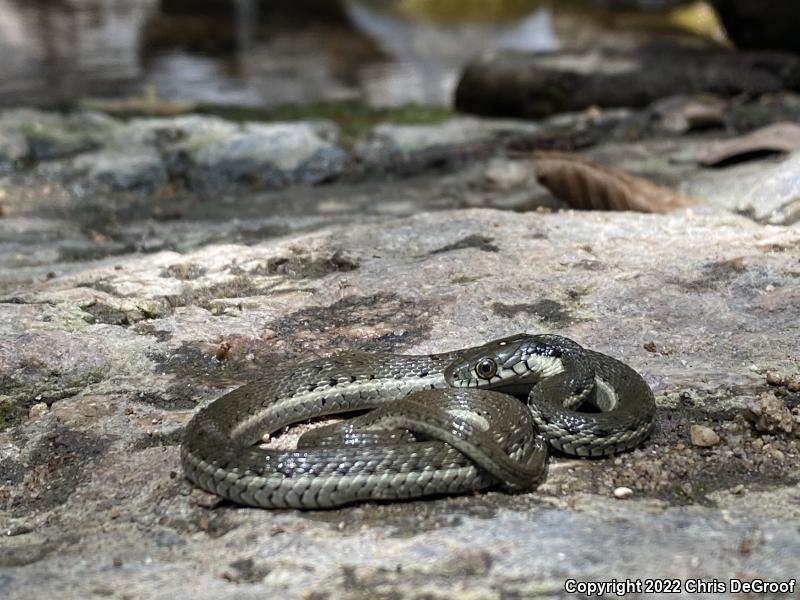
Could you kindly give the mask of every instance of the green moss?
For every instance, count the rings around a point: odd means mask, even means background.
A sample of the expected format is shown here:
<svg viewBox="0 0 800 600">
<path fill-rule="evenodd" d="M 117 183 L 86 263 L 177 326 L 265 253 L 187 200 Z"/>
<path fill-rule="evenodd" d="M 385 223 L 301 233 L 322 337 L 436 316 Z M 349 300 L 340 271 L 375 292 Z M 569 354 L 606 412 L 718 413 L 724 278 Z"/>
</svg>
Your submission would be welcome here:
<svg viewBox="0 0 800 600">
<path fill-rule="evenodd" d="M 345 140 L 352 140 L 367 135 L 375 125 L 385 122 L 400 124 L 435 124 L 446 120 L 455 114 L 451 109 L 443 107 L 424 106 L 412 104 L 394 108 L 372 108 L 357 102 L 322 102 L 310 104 L 290 104 L 270 109 L 257 109 L 231 106 L 209 105 L 201 105 L 196 108 L 198 113 L 217 116 L 234 121 L 268 121 L 329 120 L 337 124 Z"/>
<path fill-rule="evenodd" d="M 0 396 L 0 431 L 3 431 L 24 421 L 26 417 L 25 411 L 8 397 L 6 396 Z"/>
</svg>

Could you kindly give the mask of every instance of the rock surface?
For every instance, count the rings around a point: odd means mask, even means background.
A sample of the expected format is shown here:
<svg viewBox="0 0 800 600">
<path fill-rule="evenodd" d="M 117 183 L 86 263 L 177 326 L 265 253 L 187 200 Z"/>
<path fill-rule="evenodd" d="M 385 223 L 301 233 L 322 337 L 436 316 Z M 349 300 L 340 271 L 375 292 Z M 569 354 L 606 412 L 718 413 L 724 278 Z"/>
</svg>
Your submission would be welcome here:
<svg viewBox="0 0 800 600">
<path fill-rule="evenodd" d="M 678 94 L 712 93 L 730 97 L 742 94 L 755 95 L 787 89 L 800 90 L 800 58 L 791 54 L 760 52 L 742 53 L 655 46 L 629 51 L 591 49 L 543 53 L 536 53 L 507 50 L 491 50 L 473 60 L 463 72 L 455 94 L 455 106 L 464 111 L 484 115 L 523 118 L 538 118 L 566 111 L 582 110 L 593 106 L 606 107 L 641 107 L 662 98 Z"/>
<path fill-rule="evenodd" d="M 234 140 L 253 133 L 265 140 L 279 130 L 189 117 L 107 125 L 86 150 L 10 169 L 0 181 L 0 261 L 0 597 L 229 598 L 298 597 L 313 598 L 432 597 L 471 593 L 475 597 L 563 597 L 565 580 L 652 577 L 786 580 L 797 575 L 800 479 L 798 427 L 760 432 L 744 415 L 763 394 L 774 395 L 794 419 L 800 400 L 797 391 L 767 383 L 767 371 L 793 382 L 800 371 L 800 224 L 766 224 L 713 203 L 664 215 L 555 211 L 560 205 L 535 184 L 528 160 L 509 154 L 509 137 L 483 133 L 481 152 L 463 153 L 477 139 L 447 127 L 404 131 L 385 126 L 371 140 L 394 138 L 391 151 L 453 153 L 460 157 L 448 165 L 412 160 L 404 180 L 346 176 L 359 154 L 343 148 L 324 125 L 305 123 L 290 135 L 286 161 L 268 160 L 289 175 L 278 190 L 249 189 L 230 179 L 225 157 L 239 156 Z M 198 406 L 288 360 L 309 359 L 351 347 L 411 353 L 452 349 L 520 331 L 555 331 L 626 361 L 642 373 L 657 395 L 658 426 L 642 448 L 609 460 L 553 458 L 545 484 L 530 494 L 489 493 L 305 513 L 243 509 L 197 492 L 182 476 L 179 460 L 180 431 Z M 705 174 L 692 153 L 716 134 L 623 143 L 618 137 L 642 122 L 636 115 L 582 115 L 552 121 L 532 125 L 523 140 L 532 144 L 599 139 L 586 154 L 673 185 Z M 120 163 L 86 158 L 113 151 L 118 127 L 126 128 L 131 147 L 155 149 L 170 183 L 146 194 L 88 185 L 83 169 L 136 174 L 136 152 Z M 300 174 L 321 150 L 348 152 L 340 181 L 311 187 Z M 209 172 L 219 168 L 218 194 L 199 196 L 191 180 L 172 179 L 205 156 Z M 720 442 L 707 449 L 691 446 L 692 424 L 714 429 Z M 750 165 L 767 173 L 774 163 L 760 162 Z M 492 121 L 472 126 L 494 132 Z M 257 152 L 274 152 L 266 141 Z"/>
<path fill-rule="evenodd" d="M 800 219 L 800 152 L 795 152 L 789 155 L 758 164 L 747 163 L 716 170 L 707 170 L 692 180 L 684 183 L 682 187 L 687 194 L 703 197 L 712 197 L 721 205 L 759 220 L 778 224 L 796 222 Z"/>
</svg>

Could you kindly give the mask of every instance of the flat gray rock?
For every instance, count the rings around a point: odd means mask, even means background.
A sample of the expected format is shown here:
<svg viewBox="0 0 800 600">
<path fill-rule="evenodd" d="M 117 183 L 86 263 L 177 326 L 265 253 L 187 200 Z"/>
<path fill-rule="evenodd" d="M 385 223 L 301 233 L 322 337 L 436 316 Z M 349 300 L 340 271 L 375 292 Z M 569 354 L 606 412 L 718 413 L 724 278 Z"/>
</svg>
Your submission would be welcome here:
<svg viewBox="0 0 800 600">
<path fill-rule="evenodd" d="M 689 194 L 712 199 L 718 204 L 764 222 L 779 224 L 797 222 L 800 218 L 800 152 L 795 152 L 790 155 L 758 163 L 750 163 L 713 170 L 708 170 L 683 185 L 684 191 Z"/>
<path fill-rule="evenodd" d="M 472 595 L 476 597 L 564 597 L 566 578 L 588 581 L 649 577 L 788 580 L 796 575 L 800 518 L 800 397 L 798 391 L 800 344 L 800 226 L 793 207 L 795 154 L 714 170 L 698 166 L 702 145 L 730 134 L 646 135 L 646 115 L 631 110 L 560 115 L 536 124 L 461 118 L 435 126 L 382 125 L 346 151 L 330 123 L 242 124 L 200 115 L 123 122 L 87 113 L 63 116 L 28 111 L 0 121 L 0 129 L 35 121 L 72 133 L 75 123 L 98 123 L 83 132 L 92 148 L 32 162 L 24 134 L 24 160 L 6 163 L 0 186 L 0 598 L 46 597 L 352 598 Z M 183 477 L 178 456 L 182 429 L 198 406 L 289 361 L 313 359 L 349 348 L 407 353 L 444 351 L 522 331 L 559 333 L 625 361 L 641 372 L 658 396 L 657 430 L 642 448 L 610 459 L 578 460 L 552 456 L 547 480 L 531 494 L 502 492 L 305 512 L 242 509 L 195 490 Z M 563 146 L 702 198 L 699 206 L 665 215 L 569 211 L 538 184 L 526 150 Z M 274 189 L 250 177 L 274 176 L 284 183 Z M 773 418 L 791 431 L 768 432 Z"/>
<path fill-rule="evenodd" d="M 741 415 L 746 403 L 763 394 L 778 396 L 789 408 L 798 406 L 798 394 L 766 385 L 765 372 L 795 373 L 800 342 L 797 248 L 800 228 L 767 226 L 721 211 L 698 210 L 660 216 L 569 212 L 520 214 L 468 208 L 344 225 L 329 224 L 311 233 L 293 233 L 255 244 L 209 243 L 191 251 L 118 256 L 86 262 L 64 275 L 23 285 L 6 282 L 0 307 L 0 372 L 5 406 L 15 405 L 14 426 L 0 433 L 2 521 L 0 591 L 12 599 L 58 592 L 62 597 L 115 596 L 230 598 L 275 596 L 366 597 L 376 588 L 400 598 L 470 589 L 476 595 L 563 596 L 565 580 L 653 577 L 720 579 L 737 576 L 784 580 L 795 577 L 800 519 L 797 436 L 758 434 Z M 642 448 L 609 460 L 552 459 L 547 481 L 534 493 L 511 495 L 501 491 L 396 504 L 365 504 L 329 512 L 260 511 L 223 504 L 211 510 L 182 476 L 178 452 L 181 429 L 199 404 L 286 361 L 311 358 L 350 347 L 415 352 L 447 350 L 519 331 L 554 331 L 625 360 L 644 375 L 658 395 L 658 429 Z M 717 431 L 721 444 L 710 448 L 692 447 L 688 433 L 694 423 Z M 623 501 L 613 495 L 621 485 L 634 491 Z"/>
</svg>

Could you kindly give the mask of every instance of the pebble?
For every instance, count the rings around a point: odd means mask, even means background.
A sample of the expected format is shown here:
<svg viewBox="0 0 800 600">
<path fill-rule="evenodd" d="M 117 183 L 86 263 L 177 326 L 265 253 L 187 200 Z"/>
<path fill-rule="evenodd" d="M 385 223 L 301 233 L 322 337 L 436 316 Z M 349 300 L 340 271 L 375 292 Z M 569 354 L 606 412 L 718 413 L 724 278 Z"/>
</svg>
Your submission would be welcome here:
<svg viewBox="0 0 800 600">
<path fill-rule="evenodd" d="M 740 554 L 750 554 L 764 542 L 764 537 L 763 532 L 759 529 L 748 531 L 742 538 L 739 547 Z"/>
<path fill-rule="evenodd" d="M 35 419 L 49 411 L 49 408 L 46 403 L 40 402 L 35 404 L 30 408 L 29 413 L 29 419 Z"/>
<path fill-rule="evenodd" d="M 784 382 L 782 377 L 777 373 L 773 371 L 768 371 L 766 374 L 766 383 L 773 386 L 781 386 Z"/>
<path fill-rule="evenodd" d="M 758 399 L 753 399 L 748 402 L 744 412 L 745 419 L 752 422 L 756 430 L 763 433 L 790 433 L 795 425 L 791 413 L 783 401 L 771 394 L 766 393 L 761 395 Z"/>
<path fill-rule="evenodd" d="M 214 508 L 222 502 L 223 498 L 215 494 L 196 488 L 190 492 L 189 498 L 191 502 L 197 506 L 204 508 Z"/>
<path fill-rule="evenodd" d="M 632 489 L 624 486 L 621 486 L 614 489 L 613 494 L 615 498 L 620 499 L 624 499 L 629 497 L 633 495 L 634 493 Z"/>
<path fill-rule="evenodd" d="M 720 442 L 720 438 L 711 428 L 701 425 L 693 424 L 690 429 L 690 436 L 691 442 L 694 446 L 703 447 L 711 447 L 716 445 Z"/>
</svg>

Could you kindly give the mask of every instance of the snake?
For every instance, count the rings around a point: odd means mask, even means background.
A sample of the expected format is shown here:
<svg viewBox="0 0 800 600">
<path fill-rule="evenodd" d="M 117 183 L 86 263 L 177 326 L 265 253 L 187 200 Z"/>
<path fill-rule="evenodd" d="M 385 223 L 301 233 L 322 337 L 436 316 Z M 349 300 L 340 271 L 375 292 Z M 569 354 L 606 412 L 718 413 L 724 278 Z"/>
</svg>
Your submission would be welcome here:
<svg viewBox="0 0 800 600">
<path fill-rule="evenodd" d="M 305 363 L 282 364 L 209 403 L 194 414 L 185 428 L 180 457 L 186 477 L 199 487 L 240 505 L 267 508 L 326 509 L 364 501 L 388 501 L 473 492 L 501 485 L 511 491 L 533 490 L 546 476 L 549 448 L 569 456 L 588 457 L 606 456 L 635 448 L 652 433 L 655 420 L 655 402 L 651 389 L 639 373 L 621 361 L 554 334 L 517 334 L 480 345 L 436 354 L 410 355 L 350 350 Z M 266 448 L 255 445 L 266 434 L 275 434 L 290 425 L 328 415 L 358 412 L 358 416 L 312 429 L 301 436 L 293 450 Z"/>
</svg>

